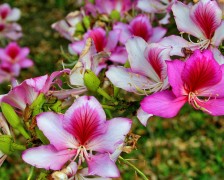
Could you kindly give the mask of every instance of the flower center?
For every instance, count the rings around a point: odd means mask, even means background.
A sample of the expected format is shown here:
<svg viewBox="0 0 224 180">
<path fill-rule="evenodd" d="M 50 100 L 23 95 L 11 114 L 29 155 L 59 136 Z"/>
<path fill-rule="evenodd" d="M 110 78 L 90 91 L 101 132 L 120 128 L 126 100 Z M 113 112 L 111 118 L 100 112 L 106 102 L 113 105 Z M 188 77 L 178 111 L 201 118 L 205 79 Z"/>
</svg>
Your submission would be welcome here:
<svg viewBox="0 0 224 180">
<path fill-rule="evenodd" d="M 198 93 L 196 92 L 190 92 L 188 95 L 188 100 L 189 104 L 191 104 L 194 108 L 198 110 L 202 110 L 203 111 L 211 114 L 211 112 L 205 108 L 200 105 L 200 103 L 204 103 L 208 101 L 210 101 L 208 100 L 212 97 L 210 95 L 208 99 L 206 99 L 202 100 L 197 97 Z"/>
<path fill-rule="evenodd" d="M 88 154 L 86 147 L 82 145 L 78 147 L 77 153 L 75 157 L 74 158 L 74 162 L 77 158 L 78 156 L 78 165 L 82 165 L 80 164 L 85 161 L 86 158 L 87 160 L 91 157 L 92 153 L 91 149 L 89 153 Z"/>
</svg>

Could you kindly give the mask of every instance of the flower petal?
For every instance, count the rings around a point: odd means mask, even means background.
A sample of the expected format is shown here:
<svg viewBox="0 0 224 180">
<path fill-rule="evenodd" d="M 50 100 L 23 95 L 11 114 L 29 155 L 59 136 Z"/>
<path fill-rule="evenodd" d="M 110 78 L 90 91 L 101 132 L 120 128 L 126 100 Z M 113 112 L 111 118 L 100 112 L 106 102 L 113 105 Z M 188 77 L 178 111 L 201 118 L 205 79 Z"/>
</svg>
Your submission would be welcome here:
<svg viewBox="0 0 224 180">
<path fill-rule="evenodd" d="M 197 103 L 200 108 L 200 110 L 204 111 L 205 112 L 214 116 L 219 116 L 224 115 L 224 110 L 223 112 L 224 106 L 224 98 L 214 98 L 216 99 L 202 100 L 197 100 Z"/>
<path fill-rule="evenodd" d="M 117 48 L 113 51 L 112 51 L 109 59 L 114 62 L 117 62 L 123 64 L 127 61 L 128 57 L 127 52 L 125 48 L 126 47 L 115 47 Z"/>
<path fill-rule="evenodd" d="M 152 86 L 154 83 L 144 76 L 137 74 L 133 72 L 126 68 L 119 66 L 117 67 L 113 66 L 112 65 L 106 73 L 106 75 L 112 83 L 113 84 L 117 87 L 118 87 L 130 92 L 134 92 L 136 93 L 140 90 L 142 90 L 149 89 L 151 84 Z"/>
<path fill-rule="evenodd" d="M 72 158 L 76 154 L 76 150 L 69 150 L 57 151 L 54 147 L 53 145 L 44 145 L 46 146 L 41 146 L 28 149 L 24 151 L 22 155 L 22 159 L 27 163 L 38 168 L 43 168 L 47 170 L 51 169 L 52 170 L 60 170 L 66 162 Z"/>
<path fill-rule="evenodd" d="M 189 92 L 193 92 L 197 91 L 200 95 L 200 90 L 201 88 L 205 88 L 216 84 L 221 80 L 222 76 L 222 72 L 219 65 L 215 60 L 211 51 L 207 50 L 201 53 L 200 50 L 196 50 L 188 59 L 185 64 L 184 70 L 182 74 L 181 74 L 183 82 L 185 83 L 185 89 Z"/>
<path fill-rule="evenodd" d="M 64 116 L 60 114 L 58 114 L 51 112 L 44 112 L 37 116 L 36 118 L 39 129 L 43 131 L 44 135 L 49 139 L 51 145 L 52 144 L 58 151 L 61 150 L 71 148 L 75 148 L 79 145 L 78 144 L 74 137 L 63 128 L 64 118 Z"/>
<path fill-rule="evenodd" d="M 214 33 L 220 24 L 221 22 L 222 16 L 222 12 L 217 3 L 216 2 L 216 1 L 207 0 L 204 0 L 200 1 L 192 7 L 192 9 L 190 13 L 190 16 L 191 18 L 197 26 L 198 27 L 200 28 L 204 35 L 207 39 L 211 39 Z"/>
<path fill-rule="evenodd" d="M 212 39 L 212 44 L 214 44 L 217 48 L 219 46 L 224 39 L 224 32 L 223 34 L 224 30 L 224 22 L 223 20 L 217 29 L 216 28 L 214 35 Z"/>
<path fill-rule="evenodd" d="M 108 153 L 104 154 L 101 154 L 92 156 L 90 160 L 88 162 L 87 161 L 89 170 L 88 169 L 89 175 L 97 175 L 103 177 L 110 177 L 115 178 L 120 176 L 119 170 L 118 169 L 114 161 L 111 160 Z"/>
<path fill-rule="evenodd" d="M 123 44 L 125 44 L 128 39 L 132 36 L 129 26 L 129 25 L 122 23 L 118 23 L 114 25 L 113 28 L 115 30 L 119 30 L 120 34 L 119 37 L 119 41 Z"/>
<path fill-rule="evenodd" d="M 132 122 L 130 119 L 124 118 L 113 118 L 113 119 L 106 121 L 106 127 L 105 125 L 106 132 L 96 138 L 88 144 L 88 149 L 91 149 L 95 151 L 103 153 L 106 152 L 113 153 L 119 145 L 123 143 L 126 135 L 127 135 L 130 130 Z"/>
<path fill-rule="evenodd" d="M 129 39 L 126 44 L 126 48 L 128 53 L 128 56 L 131 68 L 134 72 L 150 77 L 153 80 L 157 82 L 161 81 L 160 80 L 158 76 L 153 69 L 153 68 L 147 60 L 145 56 L 144 57 L 144 53 L 148 45 L 142 38 L 138 37 L 134 37 L 134 38 Z"/>
<path fill-rule="evenodd" d="M 182 106 L 186 103 L 187 99 L 187 97 L 183 96 L 177 97 L 171 92 L 173 91 L 166 90 L 164 91 L 158 92 L 149 96 L 145 97 L 141 102 L 141 108 L 146 112 L 149 114 L 151 114 L 165 118 L 171 118 L 177 115 L 177 114 Z"/>
<path fill-rule="evenodd" d="M 156 27 L 152 29 L 152 34 L 148 41 L 148 43 L 153 43 L 151 42 L 155 43 L 161 40 L 164 35 L 165 35 L 167 31 L 168 30 L 162 27 Z"/>
<path fill-rule="evenodd" d="M 181 77 L 181 73 L 183 72 L 185 64 L 185 62 L 178 60 L 175 60 L 171 61 L 166 61 L 167 65 L 168 76 L 168 80 L 172 88 L 173 93 L 178 97 L 179 96 L 183 95 L 187 95 L 187 94 L 184 89 L 184 84 Z"/>
<path fill-rule="evenodd" d="M 92 96 L 82 96 L 76 100 L 70 108 L 66 111 L 63 124 L 65 129 L 74 136 L 81 145 L 83 145 L 88 142 L 97 137 L 106 131 L 104 127 L 105 126 L 106 116 L 99 102 Z"/>
<path fill-rule="evenodd" d="M 186 5 L 181 2 L 177 1 L 174 5 L 173 3 L 172 10 L 174 15 L 178 30 L 182 32 L 184 32 L 192 35 L 200 39 L 200 38 L 204 39 L 205 38 L 204 35 L 199 27 L 195 23 L 192 19 L 190 15 L 190 7 Z"/>
<path fill-rule="evenodd" d="M 145 126 L 146 126 L 149 118 L 153 116 L 153 114 L 149 114 L 144 111 L 142 111 L 144 110 L 140 107 L 137 112 L 137 117 L 141 123 Z"/>
</svg>

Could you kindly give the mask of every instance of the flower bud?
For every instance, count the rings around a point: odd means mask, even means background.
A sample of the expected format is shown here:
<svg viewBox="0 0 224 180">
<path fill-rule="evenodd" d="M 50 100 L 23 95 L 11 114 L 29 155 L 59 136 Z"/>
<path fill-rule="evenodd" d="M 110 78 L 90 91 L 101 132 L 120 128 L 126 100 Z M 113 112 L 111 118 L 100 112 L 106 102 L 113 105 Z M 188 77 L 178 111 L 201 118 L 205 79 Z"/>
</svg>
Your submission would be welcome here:
<svg viewBox="0 0 224 180">
<path fill-rule="evenodd" d="M 4 116 L 8 122 L 13 128 L 17 128 L 21 124 L 20 119 L 14 110 L 9 104 L 5 103 L 2 102 L 1 105 L 2 112 Z"/>
<path fill-rule="evenodd" d="M 120 14 L 117 10 L 113 10 L 110 15 L 111 19 L 114 20 L 119 21 L 120 19 Z"/>
<path fill-rule="evenodd" d="M 0 151 L 4 152 L 3 153 L 8 155 L 11 154 L 12 150 L 12 147 L 11 149 L 13 141 L 11 136 L 9 135 L 1 135 L 0 138 Z"/>
<path fill-rule="evenodd" d="M 84 75 L 84 83 L 88 90 L 95 92 L 99 88 L 100 82 L 99 78 L 95 75 L 95 73 L 90 70 L 86 70 L 85 74 Z"/>
<path fill-rule="evenodd" d="M 91 24 L 89 16 L 85 16 L 83 19 L 83 22 L 86 29 L 89 29 L 90 28 L 90 24 Z"/>
</svg>

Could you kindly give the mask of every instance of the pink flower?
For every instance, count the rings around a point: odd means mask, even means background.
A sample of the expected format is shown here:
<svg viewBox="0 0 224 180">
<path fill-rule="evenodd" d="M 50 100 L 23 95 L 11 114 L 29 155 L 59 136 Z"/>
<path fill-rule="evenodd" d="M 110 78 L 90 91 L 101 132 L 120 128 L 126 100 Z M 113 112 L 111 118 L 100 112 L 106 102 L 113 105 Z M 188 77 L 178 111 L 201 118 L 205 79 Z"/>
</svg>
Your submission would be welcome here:
<svg viewBox="0 0 224 180">
<path fill-rule="evenodd" d="M 11 134 L 6 120 L 2 114 L 1 112 L 0 115 L 0 137 L 2 134 L 9 135 Z M 7 156 L 8 155 L 6 155 L 0 151 L 0 168 Z"/>
<path fill-rule="evenodd" d="M 157 27 L 153 28 L 151 24 L 148 16 L 144 15 L 139 15 L 133 19 L 130 23 L 130 24 L 119 23 L 115 24 L 113 28 L 114 30 L 118 30 L 120 31 L 120 35 L 119 38 L 120 42 L 124 44 L 130 38 L 134 36 L 138 36 L 144 39 L 147 43 L 158 42 L 166 33 L 166 29 L 161 27 Z"/>
<path fill-rule="evenodd" d="M 15 77 L 19 76 L 19 75 L 21 68 L 25 68 L 29 67 L 33 65 L 33 61 L 27 58 L 27 56 L 29 53 L 29 48 L 26 47 L 24 48 L 19 47 L 16 42 L 11 42 L 5 49 L 1 48 L 0 49 L 0 67 L 1 69 L 7 71 L 5 72 L 9 72 Z"/>
<path fill-rule="evenodd" d="M 70 52 L 73 54 L 77 54 L 76 53 L 80 54 L 83 49 L 85 45 L 86 40 L 89 38 L 93 39 L 97 52 L 99 52 L 103 51 L 111 53 L 110 57 L 109 59 L 114 62 L 125 63 L 127 59 L 127 54 L 125 48 L 121 46 L 118 46 L 118 44 L 119 32 L 116 30 L 110 31 L 107 36 L 105 30 L 99 27 L 88 31 L 84 36 L 84 39 L 81 41 L 76 41 L 69 45 Z"/>
<path fill-rule="evenodd" d="M 53 24 L 52 23 L 52 28 L 59 32 L 63 37 L 71 41 L 74 41 L 75 39 L 74 35 L 75 35 L 77 27 L 76 29 L 76 27 L 82 20 L 82 14 L 78 11 L 77 11 L 69 13 L 66 17 L 65 20 L 61 20 Z"/>
<path fill-rule="evenodd" d="M 177 0 L 138 0 L 137 7 L 143 11 L 148 13 L 152 13 L 165 14 L 165 17 L 159 21 L 162 24 L 168 24 L 169 22 L 171 8 L 172 6 Z"/>
<path fill-rule="evenodd" d="M 134 92 L 138 94 L 145 94 L 155 92 L 169 88 L 167 77 L 167 71 L 166 73 L 167 66 L 165 60 L 170 59 L 168 49 L 157 44 L 147 44 L 142 38 L 138 37 L 134 37 L 133 39 L 129 39 L 126 44 L 126 48 L 128 53 L 128 55 L 131 68 L 125 68 L 121 66 L 116 67 L 112 65 L 106 73 L 106 75 L 113 84 L 118 87 L 130 92 Z"/>
<path fill-rule="evenodd" d="M 10 4 L 5 3 L 1 5 L 0 6 L 0 22 L 8 22 L 17 21 L 20 17 L 21 13 L 19 9 L 17 8 L 10 9 L 12 8 L 8 5 Z"/>
<path fill-rule="evenodd" d="M 0 38 L 7 38 L 12 40 L 16 40 L 20 38 L 22 35 L 21 30 L 22 30 L 21 26 L 14 22 L 16 21 L 20 18 L 20 14 L 21 14 L 19 9 L 15 8 L 11 9 L 11 8 L 7 3 L 0 5 Z"/>
<path fill-rule="evenodd" d="M 169 118 L 174 117 L 185 103 L 187 102 L 192 105 L 196 109 L 198 109 L 215 116 L 216 115 L 224 115 L 223 107 L 224 109 L 224 95 L 223 91 L 224 81 L 223 75 L 224 71 L 223 69 L 223 65 L 220 66 L 213 57 L 212 51 L 206 50 L 201 53 L 198 49 L 185 62 L 178 60 L 171 61 L 167 61 L 168 71 L 168 79 L 171 86 L 173 90 L 167 90 L 159 92 L 144 98 L 140 105 L 142 109 L 149 114 L 160 116 L 165 118 Z"/>
<path fill-rule="evenodd" d="M 55 170 L 61 169 L 66 162 L 77 160 L 79 166 L 82 162 L 86 161 L 88 165 L 88 175 L 98 175 L 104 177 L 119 177 L 119 172 L 114 162 L 109 156 L 116 150 L 116 147 L 123 143 L 126 135 L 129 131 L 131 126 L 131 120 L 124 118 L 116 118 L 106 121 L 106 116 L 100 104 L 94 97 L 82 96 L 76 100 L 72 106 L 68 109 L 64 115 L 51 112 L 43 113 L 37 116 L 37 124 L 40 129 L 49 140 L 51 144 L 28 149 L 23 153 L 22 157 L 24 161 L 36 167 Z"/>
<path fill-rule="evenodd" d="M 0 22 L 0 39 L 4 38 L 9 39 L 15 41 L 22 37 L 22 31 L 21 33 L 22 29 L 21 26 L 16 23 L 10 23 L 4 24 Z"/>
<path fill-rule="evenodd" d="M 0 103 L 3 102 L 7 103 L 16 108 L 20 110 L 24 111 L 27 105 L 31 105 L 34 101 L 40 94 L 41 93 L 48 95 L 52 95 L 60 98 L 68 97 L 69 95 L 83 92 L 81 89 L 80 91 L 71 89 L 72 90 L 61 90 L 55 91 L 57 90 L 51 90 L 52 85 L 56 83 L 55 78 L 59 77 L 61 74 L 66 73 L 70 73 L 70 70 L 66 69 L 62 71 L 57 71 L 51 74 L 50 76 L 46 75 L 34 78 L 28 79 L 24 81 L 20 84 L 15 87 L 7 94 L 1 96 L 0 99 Z"/>
<path fill-rule="evenodd" d="M 193 6 L 188 6 L 178 1 L 172 6 L 172 10 L 174 15 L 178 30 L 182 32 L 182 33 L 186 33 L 193 36 L 197 38 L 199 42 L 193 43 L 189 37 L 189 39 L 193 44 L 199 46 L 201 50 L 202 49 L 206 49 L 210 47 L 211 46 L 218 47 L 221 43 L 224 38 L 224 21 L 222 21 L 222 12 L 218 5 L 216 1 L 208 0 L 202 0 Z"/>
</svg>

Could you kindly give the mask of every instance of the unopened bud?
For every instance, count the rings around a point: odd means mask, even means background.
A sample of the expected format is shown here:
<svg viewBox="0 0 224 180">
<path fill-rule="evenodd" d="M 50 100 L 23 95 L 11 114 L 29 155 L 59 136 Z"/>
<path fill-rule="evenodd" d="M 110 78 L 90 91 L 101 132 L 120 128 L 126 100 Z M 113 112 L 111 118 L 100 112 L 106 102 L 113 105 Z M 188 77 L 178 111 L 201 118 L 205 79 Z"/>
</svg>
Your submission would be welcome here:
<svg viewBox="0 0 224 180">
<path fill-rule="evenodd" d="M 2 112 L 4 116 L 11 126 L 16 129 L 27 139 L 31 138 L 30 137 L 29 135 L 25 130 L 20 120 L 20 119 L 14 110 L 9 104 L 5 103 L 2 102 L 1 105 Z"/>
<path fill-rule="evenodd" d="M 12 150 L 12 147 L 11 149 L 13 141 L 11 136 L 9 135 L 1 135 L 0 138 L 0 151 L 4 152 L 3 153 L 8 155 L 11 154 Z"/>
<path fill-rule="evenodd" d="M 13 128 L 17 128 L 21 124 L 20 119 L 14 110 L 9 104 L 5 103 L 2 102 L 1 105 L 2 112 L 4 116 L 9 123 Z"/>
<path fill-rule="evenodd" d="M 99 88 L 100 82 L 99 78 L 95 75 L 95 73 L 90 70 L 86 70 L 85 74 L 84 75 L 84 83 L 88 90 L 95 92 Z"/>
<path fill-rule="evenodd" d="M 111 19 L 114 20 L 119 21 L 120 19 L 120 14 L 117 10 L 113 10 L 110 15 Z"/>
<path fill-rule="evenodd" d="M 89 29 L 91 24 L 90 17 L 89 16 L 85 16 L 83 19 L 83 22 L 86 29 Z"/>
</svg>

